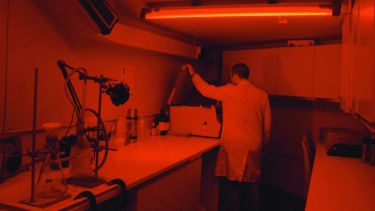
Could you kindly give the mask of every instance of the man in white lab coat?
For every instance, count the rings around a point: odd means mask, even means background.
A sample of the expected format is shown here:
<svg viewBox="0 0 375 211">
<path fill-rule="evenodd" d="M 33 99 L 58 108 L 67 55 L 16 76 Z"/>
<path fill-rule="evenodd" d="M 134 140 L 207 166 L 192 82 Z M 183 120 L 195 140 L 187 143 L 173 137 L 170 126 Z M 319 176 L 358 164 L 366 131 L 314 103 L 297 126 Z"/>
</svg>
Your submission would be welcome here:
<svg viewBox="0 0 375 211">
<path fill-rule="evenodd" d="M 270 136 L 271 122 L 271 115 L 269 102 L 267 94 L 262 90 L 254 85 L 248 80 L 249 74 L 249 68 L 244 64 L 240 63 L 233 66 L 231 73 L 231 83 L 220 87 L 210 85 L 199 76 L 190 64 L 186 64 L 183 68 L 188 70 L 197 89 L 203 96 L 222 101 L 223 107 L 223 117 L 222 140 L 216 164 L 215 175 L 221 177 L 220 210 L 259 210 L 260 193 L 261 159 L 264 146 L 268 141 Z"/>
</svg>

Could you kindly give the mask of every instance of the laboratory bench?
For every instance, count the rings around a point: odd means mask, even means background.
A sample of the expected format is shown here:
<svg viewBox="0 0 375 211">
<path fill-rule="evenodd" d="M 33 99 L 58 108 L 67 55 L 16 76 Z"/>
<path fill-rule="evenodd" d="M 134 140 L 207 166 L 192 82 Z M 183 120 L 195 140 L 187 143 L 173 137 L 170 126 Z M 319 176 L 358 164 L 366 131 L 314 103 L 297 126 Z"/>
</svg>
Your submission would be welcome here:
<svg viewBox="0 0 375 211">
<path fill-rule="evenodd" d="M 116 179 L 122 179 L 127 185 L 127 205 L 124 207 L 128 210 L 170 210 L 216 210 L 218 190 L 217 184 L 214 174 L 214 164 L 218 148 L 220 144 L 219 139 L 195 137 L 163 136 L 152 136 L 148 139 L 125 146 L 119 147 L 117 151 L 110 151 L 106 162 L 99 172 L 99 178 L 109 181 Z M 83 198 L 74 200 L 75 196 L 84 191 L 88 190 L 94 194 L 97 204 L 105 202 L 121 194 L 121 189 L 119 185 L 103 184 L 91 189 L 69 185 L 68 190 L 70 198 L 45 208 L 49 210 L 80 210 L 90 208 L 89 199 Z M 9 179 L 0 186 L 0 209 L 16 208 L 30 210 L 38 210 L 37 208 L 19 203 L 19 200 L 28 198 L 30 194 L 30 172 L 26 172 Z"/>
<path fill-rule="evenodd" d="M 362 163 L 361 159 L 355 158 L 328 156 L 327 153 L 327 149 L 322 143 L 317 143 L 315 159 L 308 193 L 306 207 L 305 211 L 351 211 L 356 210 L 367 211 L 371 211 L 375 210 L 375 167 L 371 166 L 367 163 Z"/>
</svg>

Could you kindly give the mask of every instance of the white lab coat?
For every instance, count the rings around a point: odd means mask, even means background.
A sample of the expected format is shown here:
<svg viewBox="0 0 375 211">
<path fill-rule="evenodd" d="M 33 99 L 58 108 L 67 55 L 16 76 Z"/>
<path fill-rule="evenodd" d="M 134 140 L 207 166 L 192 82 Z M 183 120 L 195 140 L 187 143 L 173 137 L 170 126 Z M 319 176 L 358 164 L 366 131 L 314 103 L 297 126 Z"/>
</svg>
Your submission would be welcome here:
<svg viewBox="0 0 375 211">
<path fill-rule="evenodd" d="M 206 97 L 222 101 L 223 105 L 223 115 L 222 142 L 217 159 L 215 173 L 216 176 L 223 176 L 232 181 L 247 182 L 259 182 L 261 173 L 261 157 L 264 144 L 269 140 L 271 125 L 271 115 L 269 102 L 267 94 L 262 90 L 253 85 L 250 81 L 241 79 L 237 85 L 229 84 L 218 87 L 208 84 L 196 73 L 193 77 L 193 82 L 200 93 Z"/>
</svg>

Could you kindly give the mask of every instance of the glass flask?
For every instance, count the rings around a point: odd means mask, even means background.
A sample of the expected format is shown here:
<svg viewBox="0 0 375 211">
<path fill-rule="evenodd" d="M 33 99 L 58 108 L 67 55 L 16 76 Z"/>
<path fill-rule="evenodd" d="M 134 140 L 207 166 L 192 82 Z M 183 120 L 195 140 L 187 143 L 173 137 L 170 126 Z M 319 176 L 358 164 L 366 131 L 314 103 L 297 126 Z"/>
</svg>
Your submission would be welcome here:
<svg viewBox="0 0 375 211">
<path fill-rule="evenodd" d="M 46 143 L 43 152 L 43 160 L 37 180 L 36 189 L 36 199 L 52 199 L 65 198 L 67 195 L 68 186 L 66 184 L 59 151 L 59 140 L 56 131 L 60 126 L 60 124 L 52 122 L 50 123 L 46 123 L 42 125 L 47 133 L 46 139 Z"/>
</svg>

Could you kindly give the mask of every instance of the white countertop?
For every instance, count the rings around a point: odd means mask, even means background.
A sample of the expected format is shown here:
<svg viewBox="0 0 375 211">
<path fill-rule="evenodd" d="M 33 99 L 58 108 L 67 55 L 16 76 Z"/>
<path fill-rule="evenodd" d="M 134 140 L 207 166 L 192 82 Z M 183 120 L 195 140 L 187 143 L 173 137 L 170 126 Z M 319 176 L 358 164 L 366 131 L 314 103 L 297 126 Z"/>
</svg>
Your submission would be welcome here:
<svg viewBox="0 0 375 211">
<path fill-rule="evenodd" d="M 188 137 L 160 136 L 152 136 L 152 140 L 140 142 L 138 143 L 129 145 L 121 149 L 116 153 L 111 153 L 108 158 L 108 162 L 103 166 L 101 174 L 104 178 L 122 178 L 126 183 L 129 188 L 131 188 L 159 174 L 175 167 L 188 161 L 193 160 L 199 157 L 204 153 L 220 145 L 219 144 L 218 139 L 213 139 L 193 137 L 187 138 Z M 116 162 L 120 160 L 122 162 Z"/>
<path fill-rule="evenodd" d="M 99 172 L 99 177 L 109 181 L 116 178 L 122 179 L 130 189 L 138 185 L 180 165 L 187 162 L 198 158 L 204 153 L 219 146 L 219 139 L 191 137 L 161 136 L 153 136 L 149 139 L 122 147 L 116 152 L 110 151 L 107 161 Z M 19 200 L 27 198 L 30 193 L 30 173 L 28 172 L 9 179 L 4 183 L 0 185 L 0 204 L 7 204 L 27 209 L 31 209 L 32 207 L 18 203 Z M 60 209 L 74 203 L 81 202 L 87 205 L 87 200 L 73 200 L 74 196 L 86 189 L 79 187 L 69 186 L 69 192 L 73 197 L 47 208 L 50 209 Z M 100 195 L 101 193 L 110 189 L 108 185 L 103 184 L 93 189 L 89 189 L 96 195 Z"/>
<path fill-rule="evenodd" d="M 362 163 L 360 159 L 339 157 L 330 156 L 326 155 L 326 150 L 323 145 L 318 144 L 316 148 L 316 155 L 314 163 L 306 207 L 305 211 L 352 211 L 356 210 L 365 211 L 375 211 L 375 167 L 368 164 Z"/>
</svg>

